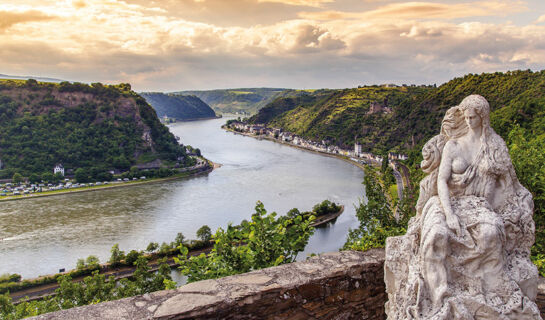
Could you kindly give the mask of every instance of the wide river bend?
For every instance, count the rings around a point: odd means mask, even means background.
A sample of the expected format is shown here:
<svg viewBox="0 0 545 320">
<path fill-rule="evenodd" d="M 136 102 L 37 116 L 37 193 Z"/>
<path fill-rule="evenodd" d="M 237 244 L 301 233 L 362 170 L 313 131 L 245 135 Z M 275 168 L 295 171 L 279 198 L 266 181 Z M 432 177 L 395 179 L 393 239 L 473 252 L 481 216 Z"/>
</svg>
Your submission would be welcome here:
<svg viewBox="0 0 545 320">
<path fill-rule="evenodd" d="M 317 229 L 305 251 L 297 257 L 303 260 L 308 254 L 339 250 L 345 240 L 349 229 L 358 226 L 354 206 L 363 195 L 363 172 L 357 167 L 342 160 L 292 148 L 281 144 L 237 135 L 220 129 L 226 118 L 172 124 L 169 129 L 185 143 L 199 148 L 205 157 L 223 166 L 206 175 L 193 178 L 114 189 L 0 203 L 0 244 L 0 273 L 19 273 L 25 278 L 54 273 L 61 268 L 74 268 L 78 258 L 97 255 L 102 263 L 108 261 L 111 246 L 116 243 L 126 252 L 132 249 L 144 250 L 149 242 L 172 242 L 178 232 L 182 232 L 187 238 L 194 239 L 196 230 L 206 224 L 214 230 L 231 222 L 237 224 L 244 219 L 249 219 L 258 200 L 263 202 L 268 212 L 275 211 L 282 215 L 295 206 L 301 210 L 310 210 L 314 204 L 326 199 L 345 205 L 345 211 L 330 228 Z"/>
</svg>

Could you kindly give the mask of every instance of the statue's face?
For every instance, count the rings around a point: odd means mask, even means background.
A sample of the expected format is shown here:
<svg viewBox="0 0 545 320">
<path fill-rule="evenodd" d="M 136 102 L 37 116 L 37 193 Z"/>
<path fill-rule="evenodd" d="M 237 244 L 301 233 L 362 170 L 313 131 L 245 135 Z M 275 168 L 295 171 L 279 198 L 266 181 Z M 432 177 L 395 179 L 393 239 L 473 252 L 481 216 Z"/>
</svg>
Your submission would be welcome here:
<svg viewBox="0 0 545 320">
<path fill-rule="evenodd" d="M 480 117 L 475 111 L 475 109 L 470 107 L 464 111 L 464 116 L 466 123 L 470 128 L 475 129 L 480 127 L 481 125 L 481 121 L 482 121 Z"/>
</svg>

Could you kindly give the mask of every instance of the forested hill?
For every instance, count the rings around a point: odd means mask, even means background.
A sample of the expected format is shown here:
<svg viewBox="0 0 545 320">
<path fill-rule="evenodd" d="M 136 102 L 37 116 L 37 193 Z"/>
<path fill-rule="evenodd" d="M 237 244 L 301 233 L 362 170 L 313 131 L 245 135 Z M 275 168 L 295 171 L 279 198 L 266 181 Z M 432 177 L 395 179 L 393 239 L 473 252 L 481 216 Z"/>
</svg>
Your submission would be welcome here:
<svg viewBox="0 0 545 320">
<path fill-rule="evenodd" d="M 351 89 L 307 91 L 304 97 L 284 97 L 275 100 L 260 110 L 258 114 L 250 118 L 250 122 L 263 123 L 272 127 L 277 127 L 317 141 L 327 140 L 331 143 L 347 147 L 353 145 L 356 136 L 366 150 L 378 153 L 389 151 L 407 152 L 422 143 L 439 132 L 441 119 L 448 108 L 457 104 L 466 96 L 472 94 L 482 94 L 490 103 L 492 111 L 491 119 L 494 129 L 506 139 L 516 123 L 536 135 L 545 134 L 545 71 L 538 72 L 526 71 L 513 71 L 504 73 L 470 74 L 450 81 L 438 87 L 415 87 L 411 86 L 397 87 L 371 86 Z"/>
<path fill-rule="evenodd" d="M 0 158 L 4 167 L 0 172 L 0 178 L 11 178 L 15 171 L 24 175 L 51 172 L 56 163 L 61 163 L 68 169 L 86 168 L 98 170 L 129 169 L 131 165 L 160 159 L 164 164 L 175 163 L 178 159 L 185 160 L 185 149 L 179 145 L 175 138 L 165 126 L 161 124 L 153 108 L 141 97 L 132 91 L 129 84 L 124 84 L 108 86 L 97 83 L 91 85 L 63 82 L 59 84 L 51 83 L 39 83 L 32 79 L 26 81 L 0 80 Z"/>
<path fill-rule="evenodd" d="M 177 95 L 154 92 L 144 92 L 139 94 L 145 98 L 148 103 L 155 109 L 158 117 L 161 118 L 165 116 L 179 120 L 188 120 L 204 118 L 210 118 L 216 116 L 214 111 L 211 107 L 196 96 L 188 95 Z"/>
<path fill-rule="evenodd" d="M 224 89 L 201 91 L 183 91 L 174 93 L 174 94 L 189 95 L 195 95 L 211 106 L 217 113 L 231 113 L 254 114 L 260 109 L 273 99 L 281 94 L 286 89 L 276 88 L 241 88 L 239 89 Z"/>
</svg>

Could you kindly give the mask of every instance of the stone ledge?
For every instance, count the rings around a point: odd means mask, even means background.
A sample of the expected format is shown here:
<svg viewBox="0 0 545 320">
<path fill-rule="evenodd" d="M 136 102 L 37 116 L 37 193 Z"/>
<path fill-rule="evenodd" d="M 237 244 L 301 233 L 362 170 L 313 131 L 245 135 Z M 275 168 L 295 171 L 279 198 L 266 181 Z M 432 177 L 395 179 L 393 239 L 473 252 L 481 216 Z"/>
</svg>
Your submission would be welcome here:
<svg viewBox="0 0 545 320">
<path fill-rule="evenodd" d="M 376 249 L 365 252 L 348 251 L 329 253 L 310 258 L 306 261 L 293 263 L 214 280 L 207 280 L 189 284 L 174 290 L 162 291 L 100 304 L 75 308 L 42 315 L 33 319 L 218 319 L 310 319 L 314 318 L 327 319 L 384 319 L 384 304 L 386 298 L 383 274 L 384 251 Z"/>
<path fill-rule="evenodd" d="M 274 319 L 386 319 L 384 304 L 387 299 L 384 281 L 384 249 L 373 249 L 366 252 L 346 251 L 330 253 L 310 258 L 306 261 L 293 263 L 223 278 L 192 283 L 174 290 L 162 291 L 94 305 L 75 308 L 42 315 L 32 319 Z M 539 278 L 537 305 L 545 319 L 545 278 Z"/>
</svg>

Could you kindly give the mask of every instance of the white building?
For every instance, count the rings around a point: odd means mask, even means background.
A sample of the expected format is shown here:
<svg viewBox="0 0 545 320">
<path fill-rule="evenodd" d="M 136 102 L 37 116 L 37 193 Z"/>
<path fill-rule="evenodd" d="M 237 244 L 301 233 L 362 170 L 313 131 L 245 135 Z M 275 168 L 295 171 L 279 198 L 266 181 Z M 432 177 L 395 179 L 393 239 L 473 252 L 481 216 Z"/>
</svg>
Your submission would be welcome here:
<svg viewBox="0 0 545 320">
<path fill-rule="evenodd" d="M 65 172 L 64 168 L 62 164 L 57 164 L 54 168 L 54 174 L 61 173 L 63 177 L 64 176 L 64 172 Z"/>
<path fill-rule="evenodd" d="M 362 145 L 357 142 L 356 141 L 354 149 L 355 155 L 358 155 L 362 153 Z"/>
</svg>

